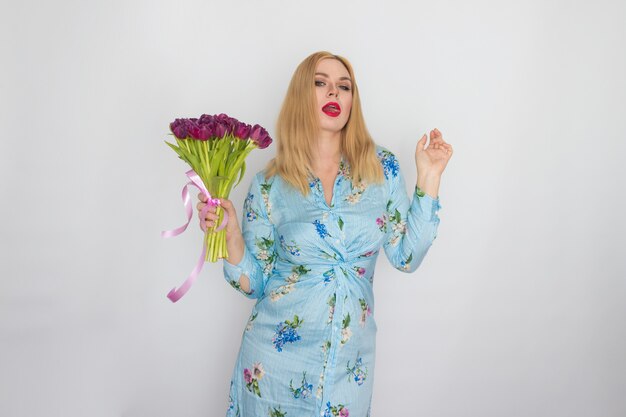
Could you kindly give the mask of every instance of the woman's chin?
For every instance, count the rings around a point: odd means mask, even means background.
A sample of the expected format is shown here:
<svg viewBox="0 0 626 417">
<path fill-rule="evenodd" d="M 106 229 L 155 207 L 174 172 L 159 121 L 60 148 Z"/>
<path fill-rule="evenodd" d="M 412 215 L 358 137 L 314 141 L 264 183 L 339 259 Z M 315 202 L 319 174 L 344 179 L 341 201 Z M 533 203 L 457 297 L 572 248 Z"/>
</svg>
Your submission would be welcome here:
<svg viewBox="0 0 626 417">
<path fill-rule="evenodd" d="M 338 121 L 334 123 L 330 123 L 329 124 L 327 120 L 322 120 L 320 124 L 320 130 L 324 132 L 336 134 L 341 132 L 344 127 L 345 127 L 346 123 L 342 123 Z"/>
</svg>

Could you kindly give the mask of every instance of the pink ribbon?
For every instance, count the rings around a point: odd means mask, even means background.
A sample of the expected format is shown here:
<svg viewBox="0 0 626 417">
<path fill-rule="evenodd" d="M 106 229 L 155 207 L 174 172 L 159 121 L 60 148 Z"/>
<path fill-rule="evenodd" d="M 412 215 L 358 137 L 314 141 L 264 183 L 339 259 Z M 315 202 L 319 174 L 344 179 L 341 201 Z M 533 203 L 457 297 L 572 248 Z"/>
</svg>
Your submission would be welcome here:
<svg viewBox="0 0 626 417">
<path fill-rule="evenodd" d="M 190 170 L 185 173 L 190 180 L 182 189 L 182 198 L 185 208 L 187 216 L 187 222 L 183 225 L 175 229 L 161 232 L 161 236 L 164 238 L 174 237 L 184 232 L 190 223 L 193 216 L 193 211 L 188 186 L 194 186 L 199 189 L 201 193 L 207 197 L 207 203 L 199 214 L 201 221 L 201 228 L 206 233 L 206 224 L 203 220 L 210 208 L 221 204 L 219 199 L 212 197 L 197 174 L 194 170 Z M 204 265 L 207 247 L 205 239 L 198 263 L 182 285 L 178 289 L 174 288 L 168 293 L 167 297 L 173 302 L 178 301 L 189 289 L 196 280 Z M 226 225 L 228 221 L 228 213 L 224 210 L 224 217 L 220 226 L 215 229 L 216 232 L 222 230 Z"/>
</svg>

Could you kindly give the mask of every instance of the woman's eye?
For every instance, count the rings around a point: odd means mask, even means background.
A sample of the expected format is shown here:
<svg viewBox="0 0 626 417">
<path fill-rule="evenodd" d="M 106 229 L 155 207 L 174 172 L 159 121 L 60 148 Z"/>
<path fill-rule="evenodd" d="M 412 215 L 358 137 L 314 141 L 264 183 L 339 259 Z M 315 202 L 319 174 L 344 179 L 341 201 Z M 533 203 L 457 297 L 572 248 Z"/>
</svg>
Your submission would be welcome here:
<svg viewBox="0 0 626 417">
<path fill-rule="evenodd" d="M 345 85 L 343 85 L 339 87 L 345 91 L 350 91 L 350 87 Z"/>
<path fill-rule="evenodd" d="M 316 86 L 323 86 L 324 84 L 324 82 L 322 81 L 316 80 L 315 83 Z"/>
</svg>

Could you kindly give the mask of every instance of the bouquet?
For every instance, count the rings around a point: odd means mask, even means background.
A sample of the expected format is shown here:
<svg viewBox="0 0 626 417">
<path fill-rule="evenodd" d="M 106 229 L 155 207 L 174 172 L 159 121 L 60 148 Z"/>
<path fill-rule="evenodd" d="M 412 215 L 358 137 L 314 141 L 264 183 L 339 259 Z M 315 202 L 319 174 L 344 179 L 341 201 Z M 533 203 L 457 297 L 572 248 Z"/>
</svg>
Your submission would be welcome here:
<svg viewBox="0 0 626 417">
<path fill-rule="evenodd" d="M 179 290 L 172 290 L 168 296 L 173 302 L 177 301 L 188 289 L 199 273 L 204 262 L 215 262 L 219 259 L 228 257 L 226 242 L 225 227 L 228 220 L 227 214 L 219 205 L 219 198 L 228 198 L 232 188 L 240 183 L 245 173 L 246 165 L 244 160 L 253 149 L 265 149 L 271 144 L 272 139 L 264 128 L 257 124 L 253 126 L 239 121 L 225 114 L 211 115 L 204 114 L 199 118 L 189 118 L 175 119 L 170 125 L 171 134 L 175 137 L 176 144 L 165 142 L 176 154 L 192 168 L 186 173 L 191 181 L 183 188 L 183 201 L 186 208 L 188 220 L 186 224 L 174 230 L 162 232 L 162 236 L 167 237 L 176 236 L 185 230 L 192 218 L 192 210 L 188 190 L 189 185 L 197 187 L 207 198 L 207 204 L 199 215 L 203 219 L 210 206 L 217 206 L 216 213 L 219 217 L 217 222 L 208 230 L 202 221 L 201 225 L 205 233 L 203 250 L 198 264 L 188 279 Z"/>
</svg>

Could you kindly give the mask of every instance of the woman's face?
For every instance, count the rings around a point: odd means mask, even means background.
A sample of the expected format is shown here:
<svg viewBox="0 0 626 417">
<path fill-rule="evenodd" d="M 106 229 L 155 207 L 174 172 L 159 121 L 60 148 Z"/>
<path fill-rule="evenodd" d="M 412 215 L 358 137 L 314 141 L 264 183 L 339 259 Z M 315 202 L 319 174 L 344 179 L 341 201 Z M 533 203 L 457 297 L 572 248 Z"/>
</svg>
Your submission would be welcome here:
<svg viewBox="0 0 626 417">
<path fill-rule="evenodd" d="M 319 61 L 316 67 L 315 82 L 315 88 L 317 100 L 317 109 L 320 119 L 320 127 L 322 131 L 339 132 L 346 124 L 350 115 L 352 103 L 352 83 L 347 69 L 339 60 L 326 58 Z"/>
</svg>

